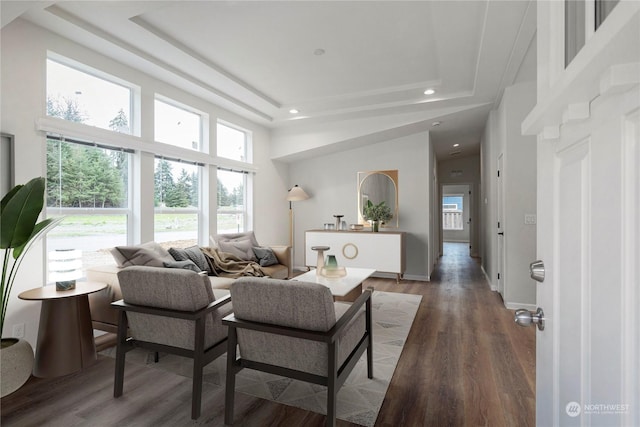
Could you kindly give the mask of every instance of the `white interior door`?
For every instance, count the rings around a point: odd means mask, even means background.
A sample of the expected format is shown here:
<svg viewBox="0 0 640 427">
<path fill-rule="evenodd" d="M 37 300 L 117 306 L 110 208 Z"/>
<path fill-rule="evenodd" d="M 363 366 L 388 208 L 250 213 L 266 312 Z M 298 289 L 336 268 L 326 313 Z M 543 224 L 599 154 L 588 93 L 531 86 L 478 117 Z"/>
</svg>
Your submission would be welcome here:
<svg viewBox="0 0 640 427">
<path fill-rule="evenodd" d="M 504 222 L 504 213 L 505 209 L 504 202 L 504 197 L 503 160 L 504 154 L 499 154 L 497 162 L 498 169 L 497 174 L 497 206 L 496 210 L 497 214 L 497 245 L 498 249 L 497 270 L 497 285 L 499 293 L 504 297 L 504 277 L 505 255 Z"/>
<path fill-rule="evenodd" d="M 537 332 L 537 402 L 536 423 L 540 426 L 640 426 L 640 352 L 639 348 L 640 318 L 637 313 L 640 302 L 639 278 L 640 238 L 638 223 L 640 216 L 640 95 L 636 86 L 634 90 L 600 97 L 590 103 L 590 118 L 562 125 L 559 139 L 543 140 L 539 135 L 538 150 L 538 257 L 545 263 L 546 275 L 544 282 L 537 284 L 537 304 L 545 311 L 545 330 Z"/>
</svg>

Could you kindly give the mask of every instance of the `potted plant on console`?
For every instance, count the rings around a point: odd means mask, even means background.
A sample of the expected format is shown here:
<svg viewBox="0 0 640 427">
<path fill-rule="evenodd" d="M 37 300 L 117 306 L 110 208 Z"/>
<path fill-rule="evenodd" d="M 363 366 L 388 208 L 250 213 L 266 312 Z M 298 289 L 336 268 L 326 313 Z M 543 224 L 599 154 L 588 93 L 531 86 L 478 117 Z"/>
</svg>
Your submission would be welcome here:
<svg viewBox="0 0 640 427">
<path fill-rule="evenodd" d="M 371 200 L 367 200 L 367 203 L 363 211 L 363 215 L 365 219 L 371 221 L 371 227 L 373 232 L 378 232 L 380 223 L 382 223 L 391 219 L 392 215 L 390 207 L 386 205 L 385 201 L 382 201 L 378 204 L 373 204 Z"/>
<path fill-rule="evenodd" d="M 1 302 L 0 327 L 1 347 L 0 351 L 2 384 L 0 393 L 2 397 L 13 392 L 22 386 L 30 376 L 33 366 L 34 355 L 30 345 L 25 339 L 11 338 L 6 338 L 2 335 L 8 303 L 17 272 L 26 254 L 33 244 L 44 234 L 59 223 L 63 218 L 52 218 L 37 222 L 44 205 L 45 179 L 41 177 L 30 180 L 27 184 L 16 186 L 2 198 L 0 212 L 0 249 L 4 250 L 1 281 Z"/>
</svg>

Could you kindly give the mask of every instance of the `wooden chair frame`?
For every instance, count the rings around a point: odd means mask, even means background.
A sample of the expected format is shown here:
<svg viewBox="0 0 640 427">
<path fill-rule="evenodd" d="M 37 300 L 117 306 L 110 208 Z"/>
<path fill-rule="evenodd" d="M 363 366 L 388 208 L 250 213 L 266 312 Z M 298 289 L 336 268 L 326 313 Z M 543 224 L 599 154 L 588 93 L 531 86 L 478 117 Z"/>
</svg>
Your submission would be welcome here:
<svg viewBox="0 0 640 427">
<path fill-rule="evenodd" d="M 245 368 L 266 372 L 328 387 L 327 394 L 327 411 L 326 426 L 335 426 L 336 414 L 337 393 L 365 350 L 367 351 L 367 370 L 368 378 L 373 379 L 373 353 L 371 300 L 373 288 L 369 287 L 352 305 L 330 330 L 325 332 L 320 332 L 280 326 L 238 319 L 232 314 L 225 317 L 221 322 L 229 327 L 228 332 L 227 367 L 225 401 L 225 425 L 232 425 L 234 416 L 235 375 L 240 371 Z M 318 375 L 264 363 L 247 360 L 237 357 L 237 328 L 263 332 L 326 343 L 328 350 L 328 371 L 326 376 Z M 365 305 L 366 330 L 359 342 L 342 365 L 338 367 L 338 347 L 337 338 L 355 316 L 363 305 Z"/>
<path fill-rule="evenodd" d="M 111 304 L 114 308 L 119 310 L 119 314 L 117 344 L 114 389 L 114 398 L 120 397 L 123 393 L 125 359 L 126 353 L 137 347 L 145 348 L 156 352 L 156 363 L 158 352 L 164 352 L 194 359 L 193 360 L 192 407 L 191 418 L 196 419 L 200 416 L 203 378 L 203 367 L 227 351 L 226 338 L 209 348 L 204 349 L 206 316 L 231 301 L 230 296 L 226 296 L 211 303 L 207 306 L 197 311 L 179 311 L 125 303 L 122 299 Z M 194 350 L 189 350 L 184 348 L 138 340 L 127 336 L 128 324 L 126 313 L 127 311 L 195 321 Z"/>
</svg>

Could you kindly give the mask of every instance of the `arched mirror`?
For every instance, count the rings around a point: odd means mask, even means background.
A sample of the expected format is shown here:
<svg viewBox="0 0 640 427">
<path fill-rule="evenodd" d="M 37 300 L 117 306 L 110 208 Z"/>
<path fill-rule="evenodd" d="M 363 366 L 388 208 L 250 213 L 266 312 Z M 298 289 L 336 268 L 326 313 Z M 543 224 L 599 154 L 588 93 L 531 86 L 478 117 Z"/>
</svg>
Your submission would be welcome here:
<svg viewBox="0 0 640 427">
<path fill-rule="evenodd" d="M 369 224 L 363 215 L 363 210 L 369 200 L 374 204 L 378 204 L 383 201 L 391 208 L 392 216 L 391 220 L 387 221 L 383 226 L 388 227 L 398 227 L 399 223 L 398 218 L 398 170 L 388 170 L 384 171 L 378 171 L 358 172 L 358 220 L 360 224 Z"/>
</svg>

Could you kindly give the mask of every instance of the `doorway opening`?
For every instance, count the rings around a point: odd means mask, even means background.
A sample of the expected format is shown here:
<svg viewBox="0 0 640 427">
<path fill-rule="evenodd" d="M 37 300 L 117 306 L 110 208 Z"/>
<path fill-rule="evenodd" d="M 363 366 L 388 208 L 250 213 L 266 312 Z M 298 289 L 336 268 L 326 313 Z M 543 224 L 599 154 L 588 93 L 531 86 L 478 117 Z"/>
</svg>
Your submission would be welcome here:
<svg viewBox="0 0 640 427">
<path fill-rule="evenodd" d="M 470 184 L 457 184 L 455 185 L 442 185 L 441 213 L 441 230 L 443 255 L 448 255 L 448 252 L 453 251 L 459 254 L 462 249 L 469 257 L 471 254 L 471 247 L 472 225 L 471 216 L 472 206 Z"/>
</svg>

